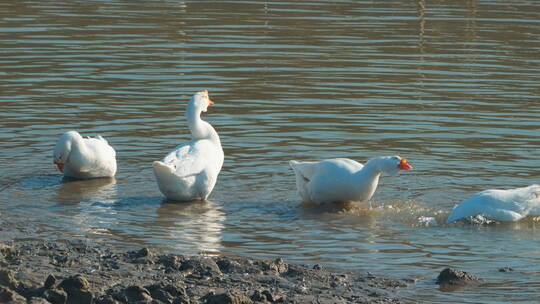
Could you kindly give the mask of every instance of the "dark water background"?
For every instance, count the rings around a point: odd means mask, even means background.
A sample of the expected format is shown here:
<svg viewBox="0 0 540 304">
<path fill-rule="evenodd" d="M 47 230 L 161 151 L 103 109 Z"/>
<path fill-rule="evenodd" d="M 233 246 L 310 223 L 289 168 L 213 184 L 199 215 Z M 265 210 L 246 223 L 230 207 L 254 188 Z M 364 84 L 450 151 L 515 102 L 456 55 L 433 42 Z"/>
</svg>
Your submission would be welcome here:
<svg viewBox="0 0 540 304">
<path fill-rule="evenodd" d="M 540 283 L 540 249 L 537 219 L 530 218 L 518 223 L 484 226 L 442 225 L 451 207 L 473 193 L 490 187 L 507 188 L 540 183 L 540 3 L 527 1 L 50 1 L 1 1 L 0 5 L 0 238 L 83 238 L 122 248 L 153 246 L 181 253 L 234 254 L 264 257 L 282 256 L 289 262 L 329 265 L 400 277 L 413 276 L 419 281 L 402 295 L 425 302 L 470 303 L 529 303 L 538 298 Z M 163 201 L 154 179 L 150 163 L 189 138 L 183 115 L 188 96 L 201 89 L 208 89 L 216 105 L 204 116 L 220 133 L 226 157 L 216 188 L 207 204 L 171 204 Z M 300 206 L 288 161 L 348 157 L 363 162 L 372 157 L 398 154 L 408 158 L 416 170 L 382 180 L 370 211 L 365 205 L 343 213 L 329 213 Z M 52 164 L 52 150 L 59 135 L 72 128 L 86 135 L 102 134 L 116 148 L 119 170 L 116 179 L 64 183 Z M 488 279 L 487 286 L 450 292 L 439 291 L 433 282 L 440 269 L 453 265 Z M 514 272 L 500 273 L 497 268 L 510 266 Z"/>
</svg>

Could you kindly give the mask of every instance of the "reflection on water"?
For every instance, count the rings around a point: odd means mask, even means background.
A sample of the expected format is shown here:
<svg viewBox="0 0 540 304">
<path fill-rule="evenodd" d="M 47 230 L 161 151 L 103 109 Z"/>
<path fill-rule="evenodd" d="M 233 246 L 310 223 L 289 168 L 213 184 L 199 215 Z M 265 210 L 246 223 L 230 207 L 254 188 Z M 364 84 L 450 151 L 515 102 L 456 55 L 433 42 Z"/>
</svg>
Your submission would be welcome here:
<svg viewBox="0 0 540 304">
<path fill-rule="evenodd" d="M 1 63 L 0 77 L 0 227 L 10 227 L 10 235 L 0 234 L 0 238 L 86 238 L 120 247 L 153 246 L 184 253 L 231 254 L 272 257 L 279 255 L 300 263 L 320 263 L 399 276 L 418 276 L 413 298 L 428 302 L 527 302 L 537 297 L 540 284 L 537 223 L 533 218 L 518 223 L 487 225 L 443 225 L 452 206 L 482 189 L 519 187 L 539 183 L 540 109 L 538 102 L 540 36 L 539 3 L 528 1 L 401 1 L 183 1 L 60 1 L 50 2 L 8 0 L 0 2 Z M 209 202 L 201 205 L 163 203 L 150 163 L 189 138 L 182 112 L 189 96 L 199 89 L 208 89 L 216 104 L 204 116 L 220 134 L 226 157 L 224 166 Z M 334 157 L 348 157 L 363 163 L 372 157 L 398 154 L 410 159 L 416 169 L 408 175 L 383 178 L 370 207 L 366 204 L 332 212 L 300 205 L 293 174 L 287 164 L 290 159 L 317 160 Z M 93 136 L 101 133 L 116 150 L 119 170 L 116 179 L 64 182 L 50 161 L 56 138 L 71 128 Z M 446 293 L 435 290 L 434 277 L 446 265 L 462 268 L 488 279 L 489 286 Z M 500 274 L 497 269 L 509 266 L 516 271 Z"/>
<path fill-rule="evenodd" d="M 84 180 L 76 180 L 64 178 L 59 188 L 55 199 L 61 202 L 70 203 L 80 202 L 86 200 L 105 202 L 113 202 L 113 198 L 117 196 L 116 179 L 114 178 L 99 178 Z"/>
<path fill-rule="evenodd" d="M 149 230 L 151 234 L 155 229 L 169 234 L 164 238 L 172 241 L 170 244 L 177 249 L 214 255 L 218 254 L 222 248 L 221 241 L 221 236 L 225 220 L 225 214 L 221 211 L 221 207 L 209 201 L 201 203 L 181 203 L 165 202 L 156 209 L 156 217 L 154 223 Z"/>
</svg>

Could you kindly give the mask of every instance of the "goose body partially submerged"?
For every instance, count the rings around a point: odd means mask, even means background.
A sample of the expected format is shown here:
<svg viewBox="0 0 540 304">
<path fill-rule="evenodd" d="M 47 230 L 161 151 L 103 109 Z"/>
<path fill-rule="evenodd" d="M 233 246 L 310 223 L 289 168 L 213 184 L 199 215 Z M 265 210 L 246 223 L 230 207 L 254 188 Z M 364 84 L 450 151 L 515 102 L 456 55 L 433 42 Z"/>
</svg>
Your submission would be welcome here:
<svg viewBox="0 0 540 304">
<path fill-rule="evenodd" d="M 527 216 L 533 215 L 536 216 L 540 215 L 540 185 L 531 185 L 531 186 L 519 188 L 502 190 L 500 189 L 492 189 L 483 191 L 475 194 L 458 205 L 454 207 L 446 222 L 451 223 L 463 219 L 478 216 L 482 216 L 489 219 L 499 221 L 517 221 Z"/>
<path fill-rule="evenodd" d="M 319 204 L 326 203 L 357 202 L 361 202 L 368 201 L 373 195 L 378 185 L 379 179 L 382 173 L 393 175 L 402 170 L 412 170 L 412 167 L 405 159 L 398 156 L 390 156 L 388 157 L 379 157 L 370 160 L 364 165 L 350 159 L 343 158 L 329 159 L 317 162 L 304 162 L 291 160 L 289 164 L 295 172 L 297 189 L 303 201 Z"/>
</svg>

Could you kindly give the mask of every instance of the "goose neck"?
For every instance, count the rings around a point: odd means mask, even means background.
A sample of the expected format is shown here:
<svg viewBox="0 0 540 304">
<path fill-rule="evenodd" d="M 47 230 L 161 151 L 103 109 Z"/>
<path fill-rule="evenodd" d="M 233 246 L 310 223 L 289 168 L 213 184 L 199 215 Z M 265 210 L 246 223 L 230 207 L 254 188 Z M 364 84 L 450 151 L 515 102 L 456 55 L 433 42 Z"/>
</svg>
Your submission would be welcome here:
<svg viewBox="0 0 540 304">
<path fill-rule="evenodd" d="M 382 171 L 374 167 L 373 167 L 366 166 L 363 168 L 355 174 L 357 178 L 360 182 L 364 183 L 368 180 L 372 180 L 374 181 L 378 180 L 382 173 Z"/>
<path fill-rule="evenodd" d="M 375 192 L 382 172 L 378 167 L 371 164 L 367 164 L 355 174 L 354 183 L 357 194 L 356 196 L 359 201 L 366 201 L 370 199 Z"/>
<path fill-rule="evenodd" d="M 378 175 L 382 174 L 383 170 L 383 169 L 379 160 L 377 159 L 371 159 L 373 160 L 369 160 L 364 166 L 361 171 L 365 171 L 366 174 L 373 175 Z"/>
<path fill-rule="evenodd" d="M 383 171 L 380 165 L 376 160 L 371 160 L 373 161 L 368 161 L 361 170 L 360 170 L 355 174 L 356 178 L 358 184 L 365 184 L 363 185 L 375 183 L 373 184 L 376 186 L 380 177 L 383 172 Z"/>
<path fill-rule="evenodd" d="M 187 122 L 193 138 L 200 139 L 212 137 L 212 133 L 215 132 L 211 126 L 208 123 L 201 119 L 201 109 L 197 108 L 192 104 L 188 104 L 188 107 L 186 113 Z"/>
</svg>

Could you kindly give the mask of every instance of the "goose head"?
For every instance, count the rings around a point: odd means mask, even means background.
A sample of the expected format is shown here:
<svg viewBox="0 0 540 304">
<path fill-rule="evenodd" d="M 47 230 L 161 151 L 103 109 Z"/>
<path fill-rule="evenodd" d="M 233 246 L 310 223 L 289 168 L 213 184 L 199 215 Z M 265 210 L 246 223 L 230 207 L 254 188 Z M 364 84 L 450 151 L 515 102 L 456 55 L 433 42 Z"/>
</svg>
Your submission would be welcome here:
<svg viewBox="0 0 540 304">
<path fill-rule="evenodd" d="M 209 98 L 208 92 L 207 90 L 204 90 L 197 92 L 192 98 L 190 102 L 193 107 L 197 110 L 201 112 L 206 112 L 209 106 L 211 106 L 215 103 Z"/>
<path fill-rule="evenodd" d="M 78 136 L 81 136 L 75 131 L 69 131 L 62 135 L 58 141 L 54 150 L 53 155 L 53 163 L 58 167 L 59 171 L 64 172 L 64 165 L 67 161 L 71 152 L 74 139 Z"/>
<path fill-rule="evenodd" d="M 379 170 L 387 174 L 391 175 L 395 175 L 401 171 L 402 170 L 412 170 L 413 168 L 407 161 L 406 159 L 399 156 L 391 156 L 387 157 L 383 157 L 379 158 L 377 162 L 379 166 Z"/>
</svg>

